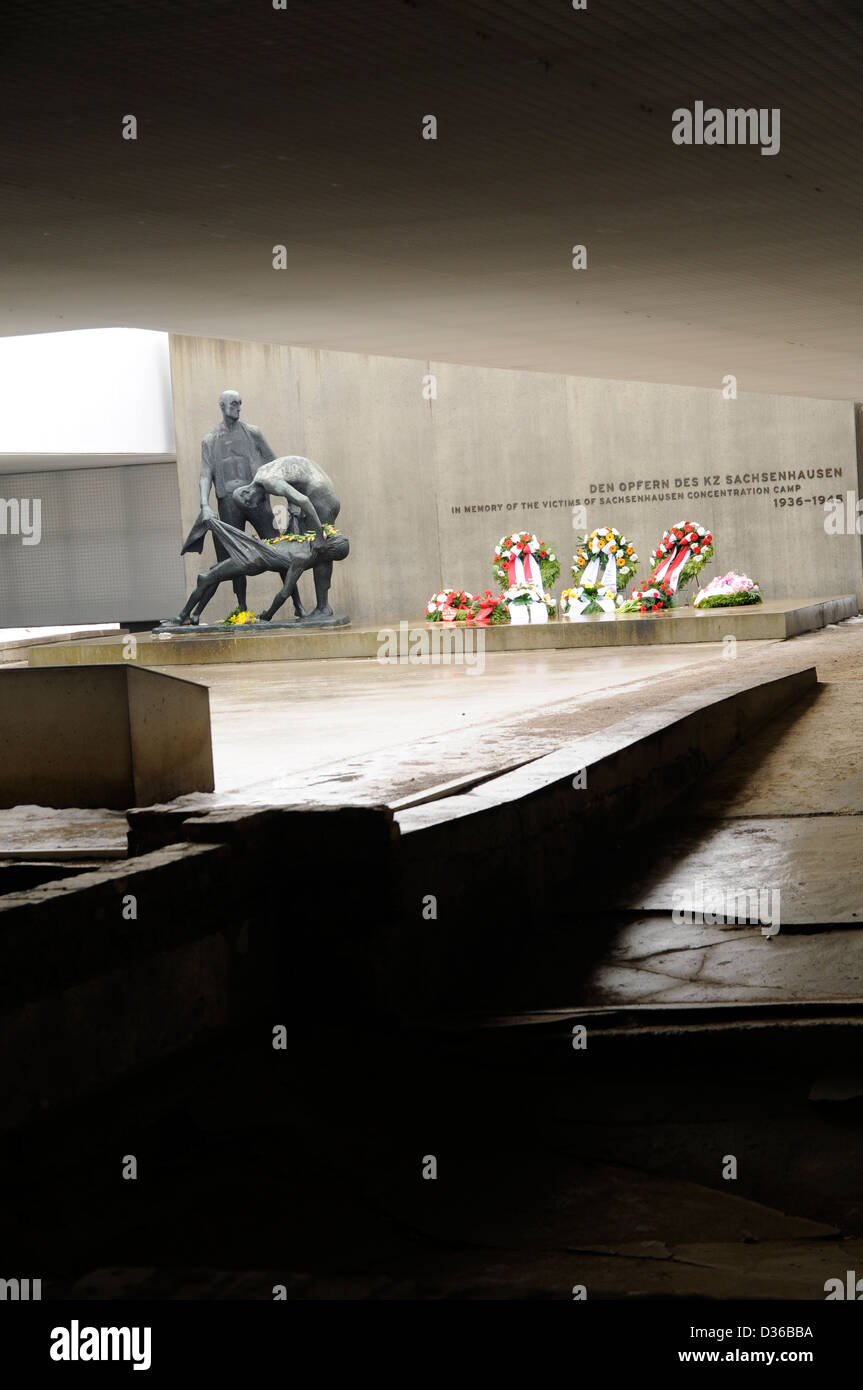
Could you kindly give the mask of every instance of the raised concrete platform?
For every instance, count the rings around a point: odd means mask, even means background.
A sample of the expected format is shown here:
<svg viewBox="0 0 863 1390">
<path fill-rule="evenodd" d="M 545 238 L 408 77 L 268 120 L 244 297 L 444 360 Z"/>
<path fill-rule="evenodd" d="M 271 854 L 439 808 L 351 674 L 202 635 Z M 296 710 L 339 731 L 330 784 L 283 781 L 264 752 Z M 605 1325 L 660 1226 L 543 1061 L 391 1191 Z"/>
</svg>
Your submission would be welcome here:
<svg viewBox="0 0 863 1390">
<path fill-rule="evenodd" d="M 561 620 L 534 626 L 503 625 L 469 630 L 474 643 L 481 633 L 486 652 L 660 645 L 701 642 L 721 643 L 728 635 L 740 640 L 783 640 L 853 617 L 859 612 L 856 596 L 848 594 L 814 599 L 793 598 L 767 601 L 749 608 L 714 609 L 702 612 L 686 606 L 658 615 L 623 614 L 594 616 L 572 622 Z M 447 653 L 452 636 L 437 625 L 407 620 L 389 625 L 308 631 L 242 631 L 237 633 L 137 634 L 137 664 L 148 668 L 174 665 L 344 658 L 378 658 L 388 633 L 397 634 L 399 660 L 406 664 L 418 633 L 427 634 L 428 650 L 433 661 L 435 650 Z M 116 661 L 125 639 L 116 637 L 30 649 L 30 666 L 91 664 Z"/>
<path fill-rule="evenodd" d="M 19 668 L 0 672 L 0 726 L 4 731 L 4 751 L 0 769 L 0 806 L 93 807 L 123 809 L 214 787 L 208 691 L 195 683 L 152 671 L 144 671 L 126 663 L 46 670 Z"/>
<path fill-rule="evenodd" d="M 26 662 L 29 650 L 35 646 L 52 645 L 65 642 L 90 640 L 99 637 L 115 637 L 119 635 L 119 625 L 115 623 L 95 624 L 66 627 L 34 629 L 5 629 L 0 632 L 0 665 Z"/>
</svg>

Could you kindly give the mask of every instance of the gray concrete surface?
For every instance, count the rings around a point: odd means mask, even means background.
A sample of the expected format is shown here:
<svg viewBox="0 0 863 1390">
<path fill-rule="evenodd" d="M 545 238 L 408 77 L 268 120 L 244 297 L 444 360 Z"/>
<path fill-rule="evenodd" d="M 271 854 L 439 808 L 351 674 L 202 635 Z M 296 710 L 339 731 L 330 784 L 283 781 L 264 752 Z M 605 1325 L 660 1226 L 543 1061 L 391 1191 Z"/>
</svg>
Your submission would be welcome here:
<svg viewBox="0 0 863 1390">
<path fill-rule="evenodd" d="M 705 903 L 712 897 L 722 902 L 754 889 L 781 894 L 781 919 L 787 925 L 863 923 L 863 818 L 853 815 L 746 819 L 738 818 L 727 821 L 691 821 L 684 827 L 678 823 L 663 839 L 663 843 L 643 881 L 614 894 L 613 906 L 668 912 L 676 905 L 696 908 L 700 892 Z"/>
<path fill-rule="evenodd" d="M 369 661 L 274 663 L 251 667 L 184 667 L 184 676 L 207 685 L 211 696 L 216 784 L 215 798 L 195 799 L 197 805 L 262 804 L 303 801 L 388 801 L 467 774 L 484 775 L 552 751 L 563 740 L 570 740 L 588 718 L 592 725 L 608 722 L 621 695 L 641 692 L 652 703 L 657 690 L 677 693 L 684 680 L 707 685 L 735 670 L 711 647 L 677 646 L 642 652 L 616 650 L 605 654 L 559 651 L 536 653 L 488 653 L 482 675 L 464 666 L 387 666 Z"/>
<path fill-rule="evenodd" d="M 206 685 L 210 693 L 216 794 L 191 797 L 179 803 L 192 809 L 231 805 L 345 801 L 389 804 L 468 777 L 484 778 L 545 754 L 576 737 L 600 731 L 615 719 L 657 708 L 687 688 L 705 689 L 736 671 L 764 678 L 811 661 L 829 685 L 817 698 L 833 700 L 840 685 L 852 690 L 863 665 L 863 619 L 854 619 L 783 643 L 749 642 L 738 646 L 734 663 L 710 643 L 638 650 L 488 653 L 481 677 L 462 666 L 382 666 L 365 661 L 265 663 L 249 667 L 232 666 L 184 667 L 184 676 Z M 95 841 L 70 819 L 67 834 L 53 817 L 41 826 L 39 811 L 0 814 L 0 851 L 52 851 L 66 840 L 84 850 Z M 819 763 L 824 727 L 803 711 L 799 728 L 812 730 L 812 795 L 832 795 L 833 784 L 820 781 Z M 828 745 L 847 748 L 847 758 L 855 758 L 853 720 L 830 719 Z M 796 715 L 776 718 L 755 748 L 770 747 L 773 733 L 796 726 Z M 748 755 L 733 756 L 727 768 L 749 768 Z M 125 842 L 121 832 L 108 825 L 106 833 L 118 847 Z M 761 753 L 752 759 L 756 789 Z M 788 768 L 773 780 L 794 774 Z M 704 795 L 712 796 L 713 778 Z"/>
<path fill-rule="evenodd" d="M 767 940 L 756 925 L 676 925 L 668 914 L 657 914 L 617 927 L 609 924 L 606 948 L 600 963 L 578 992 L 583 1004 L 612 1008 L 646 1003 L 674 1005 L 692 1003 L 736 1004 L 839 1001 L 858 1002 L 863 998 L 863 934 L 858 930 L 821 932 L 803 935 L 782 932 Z"/>
<path fill-rule="evenodd" d="M 815 695 L 802 706 L 777 717 L 767 729 L 758 732 L 717 771 L 698 807 L 698 816 L 719 819 L 824 815 L 858 815 L 863 813 L 863 768 L 860 755 L 860 731 L 863 726 L 863 680 L 839 680 L 821 685 Z"/>
</svg>

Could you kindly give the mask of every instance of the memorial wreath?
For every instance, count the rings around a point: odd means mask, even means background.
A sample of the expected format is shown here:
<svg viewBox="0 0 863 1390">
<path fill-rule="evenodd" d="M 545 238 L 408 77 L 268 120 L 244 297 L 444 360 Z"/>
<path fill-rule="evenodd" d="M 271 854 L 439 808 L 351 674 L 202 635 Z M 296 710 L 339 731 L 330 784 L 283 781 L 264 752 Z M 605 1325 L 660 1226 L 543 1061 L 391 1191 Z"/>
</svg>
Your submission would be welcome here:
<svg viewBox="0 0 863 1390">
<path fill-rule="evenodd" d="M 615 528 L 601 527 L 584 536 L 578 545 L 571 572 L 575 588 L 588 587 L 597 587 L 622 591 L 636 574 L 638 557 L 632 544 Z"/>
<path fill-rule="evenodd" d="M 704 609 L 755 604 L 762 602 L 759 585 L 747 576 L 731 572 L 713 579 L 693 597 L 693 607 Z"/>
<path fill-rule="evenodd" d="M 495 594 L 490 590 L 486 590 L 484 594 L 476 596 L 472 609 L 472 619 L 478 625 L 498 625 L 509 621 L 509 612 L 504 594 Z"/>
<path fill-rule="evenodd" d="M 507 589 L 503 597 L 507 607 L 510 622 L 514 624 L 545 623 L 556 614 L 556 601 L 551 593 L 543 590 L 541 584 L 525 583 L 518 583 Z"/>
<path fill-rule="evenodd" d="M 566 616 L 586 616 L 598 612 L 613 613 L 617 607 L 617 591 L 615 587 L 603 584 L 582 584 L 575 588 L 569 588 L 564 591 L 561 598 L 561 611 Z"/>
<path fill-rule="evenodd" d="M 523 532 L 504 536 L 494 549 L 493 576 L 500 585 L 509 588 L 524 584 L 542 585 L 543 590 L 554 588 L 560 572 L 560 564 L 555 554 L 547 544 L 531 533 Z"/>
<path fill-rule="evenodd" d="M 670 585 L 664 580 L 646 582 L 636 586 L 630 599 L 621 606 L 621 611 L 626 612 L 654 613 L 660 612 L 673 606 L 674 592 Z"/>
<path fill-rule="evenodd" d="M 476 597 L 465 590 L 445 589 L 433 595 L 426 606 L 425 617 L 427 621 L 437 622 L 467 621 L 471 616 Z"/>
<path fill-rule="evenodd" d="M 699 524 L 689 521 L 681 521 L 665 532 L 658 546 L 650 556 L 651 569 L 650 582 L 662 580 L 670 585 L 672 592 L 677 592 L 703 569 L 704 565 L 714 556 L 713 534 Z"/>
<path fill-rule="evenodd" d="M 512 586 L 502 597 L 506 605 L 521 604 L 525 605 L 536 604 L 543 604 L 548 611 L 549 615 L 553 616 L 557 608 L 556 601 L 551 593 L 542 589 L 540 585 L 524 584 Z"/>
<path fill-rule="evenodd" d="M 285 541 L 311 542 L 315 537 L 315 531 L 311 530 L 301 534 L 297 533 L 281 533 L 273 537 L 266 539 L 265 543 L 269 545 L 275 545 Z M 325 523 L 322 528 L 325 537 L 329 538 L 341 534 L 332 525 Z"/>
</svg>

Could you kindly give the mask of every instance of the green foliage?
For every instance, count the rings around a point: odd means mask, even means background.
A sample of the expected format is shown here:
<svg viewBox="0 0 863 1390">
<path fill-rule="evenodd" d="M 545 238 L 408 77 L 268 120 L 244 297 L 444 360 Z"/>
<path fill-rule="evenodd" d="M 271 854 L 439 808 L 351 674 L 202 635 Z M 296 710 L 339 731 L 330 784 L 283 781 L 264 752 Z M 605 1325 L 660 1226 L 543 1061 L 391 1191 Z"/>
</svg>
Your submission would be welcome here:
<svg viewBox="0 0 863 1390">
<path fill-rule="evenodd" d="M 726 595 L 718 594 L 707 597 L 697 604 L 693 604 L 697 611 L 713 608 L 719 608 L 757 604 L 763 601 L 760 593 L 749 590 Z"/>
</svg>

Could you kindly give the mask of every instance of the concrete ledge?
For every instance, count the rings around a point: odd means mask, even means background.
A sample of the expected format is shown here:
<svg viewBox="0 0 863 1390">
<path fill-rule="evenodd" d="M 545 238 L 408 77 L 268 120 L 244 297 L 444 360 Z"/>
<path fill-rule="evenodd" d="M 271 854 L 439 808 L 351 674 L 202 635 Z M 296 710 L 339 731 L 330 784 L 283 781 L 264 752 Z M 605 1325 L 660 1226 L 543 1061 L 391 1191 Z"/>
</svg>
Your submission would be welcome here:
<svg viewBox="0 0 863 1390">
<path fill-rule="evenodd" d="M 603 900 L 602 881 L 607 881 L 610 900 L 616 883 L 615 856 L 624 854 L 626 833 L 654 820 L 746 736 L 817 687 L 815 668 L 809 666 L 763 683 L 736 679 L 705 694 L 691 689 L 662 708 L 623 721 L 464 793 L 396 813 L 400 913 L 385 950 L 388 998 L 414 1001 L 420 1012 L 435 1012 L 482 993 L 491 958 L 499 962 L 515 943 L 537 934 L 544 913 L 571 910 L 574 930 L 581 914 Z M 435 897 L 437 916 L 434 933 L 418 930 L 414 923 L 426 895 Z"/>
<path fill-rule="evenodd" d="M 859 612 L 856 595 L 844 595 L 813 599 L 769 600 L 749 608 L 714 609 L 703 612 L 685 606 L 659 615 L 621 614 L 597 615 L 575 623 L 561 620 L 534 626 L 502 625 L 480 629 L 486 652 L 643 646 L 700 642 L 720 643 L 728 635 L 740 640 L 781 640 L 853 617 Z M 417 621 L 354 628 L 289 632 L 253 632 L 161 637 L 137 634 L 137 665 L 147 667 L 164 667 L 173 665 L 343 658 L 377 658 L 383 632 L 404 630 L 403 648 L 407 664 L 410 632 L 440 627 Z M 30 649 L 30 666 L 90 664 L 117 661 L 123 640 L 117 637 Z M 441 641 L 439 631 L 429 634 Z"/>
<path fill-rule="evenodd" d="M 26 668 L 0 671 L 0 725 L 5 731 L 4 754 L 0 768 L 0 806 L 33 805 L 60 807 L 125 809 L 131 805 L 149 804 L 195 791 L 210 791 L 214 788 L 208 689 L 195 683 L 123 663 L 51 670 Z"/>
<path fill-rule="evenodd" d="M 68 1103 L 217 1032 L 250 1022 L 269 1032 L 275 1022 L 318 1010 L 321 999 L 343 1019 L 357 1012 L 367 1021 L 377 998 L 375 942 L 378 922 L 392 917 L 390 848 L 394 832 L 391 814 L 380 807 L 303 809 L 268 809 L 186 821 L 189 838 L 132 859 L 0 897 L 0 945 L 4 966 L 0 987 L 0 1048 L 6 1061 L 0 1079 L 0 1130 L 23 1123 L 44 1109 Z"/>
<path fill-rule="evenodd" d="M 628 827 L 661 810 L 726 753 L 773 716 L 799 700 L 817 686 L 816 668 L 804 667 L 765 682 L 737 680 L 712 688 L 708 696 L 691 689 L 659 708 L 630 717 L 460 794 L 396 812 L 396 821 L 403 836 L 433 828 L 454 829 L 460 837 L 467 828 L 453 824 L 466 815 L 481 819 L 469 832 L 481 831 L 481 822 L 510 803 L 537 808 L 545 795 L 563 791 L 567 801 L 558 809 L 570 829 L 572 820 L 590 817 L 594 830 L 604 827 Z M 619 798 L 635 800 L 639 814 L 628 813 Z M 573 789 L 573 779 L 584 770 L 585 787 Z M 560 814 L 550 818 L 560 824 Z"/>
<path fill-rule="evenodd" d="M 0 665 L 19 662 L 27 658 L 30 649 L 38 646 L 72 642 L 81 642 L 100 637 L 116 637 L 121 634 L 125 636 L 125 630 L 119 630 L 113 625 L 106 625 L 101 628 L 97 625 L 88 625 L 87 627 L 73 628 L 63 631 L 40 633 L 32 632 L 16 638 L 8 638 L 0 641 Z"/>
<path fill-rule="evenodd" d="M 717 1075 L 727 1074 L 730 1063 L 751 1069 L 755 1057 L 759 1068 L 791 1070 L 810 1078 L 822 1065 L 834 1070 L 836 1056 L 857 1055 L 863 1042 L 863 1000 L 834 1003 L 750 1003 L 690 1005 L 635 1005 L 627 1007 L 565 1009 L 521 1015 L 480 1018 L 463 1017 L 439 1021 L 431 1026 L 457 1038 L 470 1038 L 472 1050 L 505 1067 L 509 1057 L 517 1057 L 522 1066 L 532 1057 L 545 1071 L 571 1068 L 566 1041 L 578 1022 L 586 1027 L 592 1056 L 601 1065 L 632 1067 L 635 1063 L 643 1074 L 648 1064 L 662 1072 L 686 1068 L 689 1045 L 696 1045 L 697 1067 L 705 1073 L 715 1067 Z"/>
<path fill-rule="evenodd" d="M 212 1030 L 224 1029 L 235 1017 L 239 981 L 236 963 L 248 933 L 235 894 L 225 895 L 229 853 L 224 847 L 182 846 L 0 898 L 0 943 L 5 967 L 0 995 L 0 1046 L 7 1061 L 0 1079 L 0 1127 L 9 1128 L 47 1109 L 89 1093 L 127 1073 L 180 1049 Z M 222 878 L 218 910 L 202 915 L 201 906 Z"/>
</svg>

